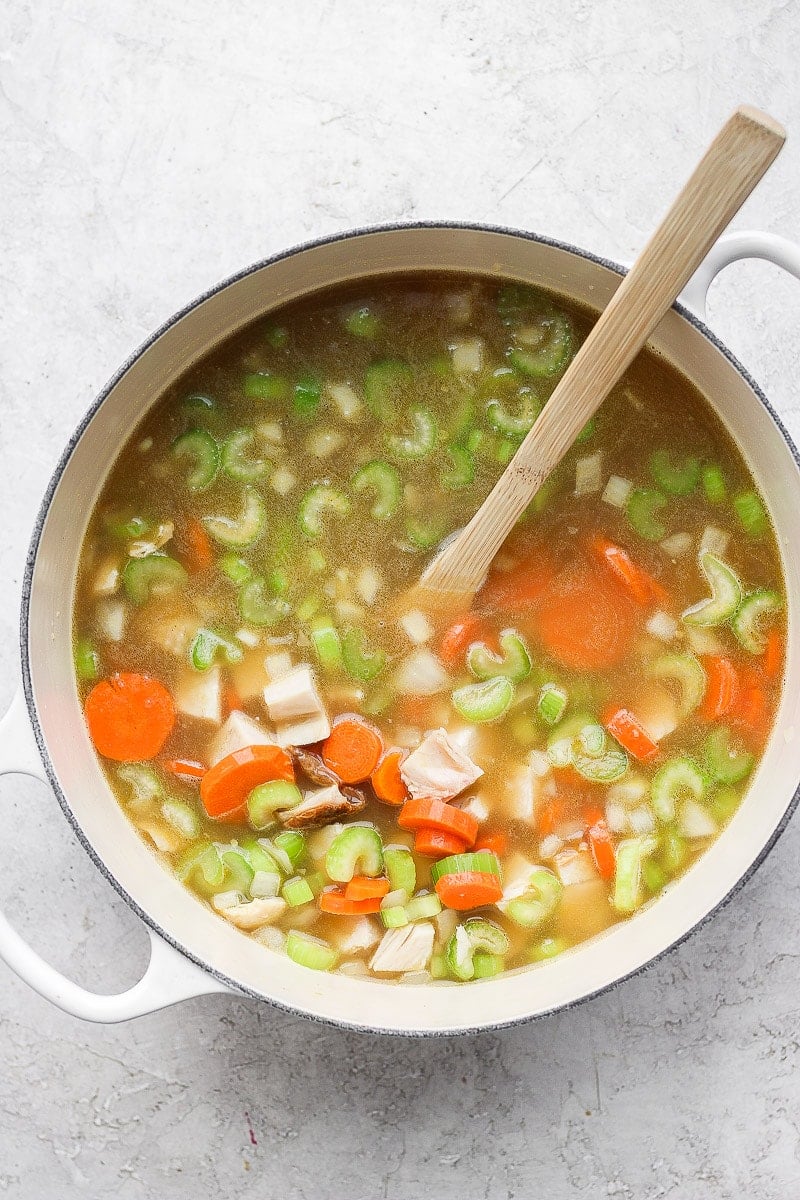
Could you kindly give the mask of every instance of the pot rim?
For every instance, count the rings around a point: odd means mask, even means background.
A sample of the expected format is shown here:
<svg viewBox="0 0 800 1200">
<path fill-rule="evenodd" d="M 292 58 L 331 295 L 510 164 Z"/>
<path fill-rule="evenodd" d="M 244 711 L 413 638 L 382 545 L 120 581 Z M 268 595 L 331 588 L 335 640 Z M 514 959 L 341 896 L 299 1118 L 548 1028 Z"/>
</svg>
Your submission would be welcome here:
<svg viewBox="0 0 800 1200">
<path fill-rule="evenodd" d="M 624 278 L 628 268 L 610 259 L 561 240 L 507 226 L 481 222 L 432 220 L 367 225 L 305 241 L 255 262 L 211 286 L 166 320 L 126 358 L 99 392 L 71 434 L 54 469 L 37 512 L 26 557 L 21 592 L 19 643 L 24 697 L 35 740 L 48 781 L 75 836 L 100 873 L 141 921 L 174 949 L 233 992 L 331 1027 L 373 1034 L 413 1037 L 438 1037 L 472 1034 L 517 1026 L 569 1010 L 614 989 L 635 976 L 643 974 L 708 923 L 750 879 L 770 853 L 800 803 L 800 779 L 774 831 L 755 858 L 718 902 L 678 937 L 632 970 L 570 1001 L 539 1012 L 457 1028 L 407 1030 L 323 1016 L 270 997 L 235 980 L 182 945 L 139 905 L 109 868 L 88 839 L 60 785 L 49 754 L 34 699 L 29 652 L 29 621 L 34 568 L 44 527 L 58 485 L 78 442 L 106 399 L 126 373 L 168 330 L 213 296 L 259 270 L 309 250 L 374 234 L 430 229 L 499 234 L 549 246 L 601 266 Z M 709 342 L 744 380 L 776 426 L 799 470 L 800 452 L 775 409 L 753 377 L 728 348 L 695 312 L 677 301 L 671 307 Z"/>
</svg>

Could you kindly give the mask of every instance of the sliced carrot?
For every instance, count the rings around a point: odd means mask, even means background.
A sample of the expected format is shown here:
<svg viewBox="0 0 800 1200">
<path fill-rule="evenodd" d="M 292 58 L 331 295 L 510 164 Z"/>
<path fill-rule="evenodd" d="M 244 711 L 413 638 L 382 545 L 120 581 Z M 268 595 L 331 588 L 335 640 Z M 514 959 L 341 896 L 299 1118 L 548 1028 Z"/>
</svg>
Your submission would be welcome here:
<svg viewBox="0 0 800 1200">
<path fill-rule="evenodd" d="M 358 901 L 373 899 L 381 899 L 390 892 L 390 881 L 385 878 L 373 878 L 366 876 L 354 876 L 346 885 L 344 891 L 345 898 L 349 900 Z"/>
<path fill-rule="evenodd" d="M 439 879 L 435 886 L 437 894 L 444 905 L 455 910 L 463 911 L 494 903 L 502 898 L 502 885 L 497 875 L 489 872 L 466 871 L 446 875 Z"/>
<path fill-rule="evenodd" d="M 605 820 L 601 818 L 592 824 L 587 833 L 590 847 L 598 872 L 603 879 L 609 880 L 614 877 L 616 866 L 616 861 L 614 845 Z"/>
<path fill-rule="evenodd" d="M 487 850 L 493 852 L 497 857 L 501 857 L 506 853 L 508 840 L 506 834 L 502 831 L 498 830 L 493 832 L 481 834 L 480 838 L 476 842 L 474 848 L 475 851 Z"/>
<path fill-rule="evenodd" d="M 628 709 L 612 707 L 603 717 L 603 724 L 622 747 L 638 760 L 647 761 L 655 757 L 659 752 L 659 745 L 652 740 L 643 726 Z"/>
<path fill-rule="evenodd" d="M 198 761 L 181 759 L 165 760 L 162 764 L 165 770 L 178 777 L 185 780 L 198 781 L 202 779 L 207 772 L 207 767 Z"/>
<path fill-rule="evenodd" d="M 476 600 L 482 607 L 504 611 L 524 611 L 533 606 L 549 585 L 554 575 L 554 566 L 551 554 L 544 546 L 530 548 L 516 565 L 507 570 L 492 569 Z"/>
<path fill-rule="evenodd" d="M 440 858 L 462 853 L 469 847 L 466 840 L 454 834 L 431 828 L 421 828 L 416 831 L 414 845 L 415 852 L 423 856 L 433 858 Z"/>
<path fill-rule="evenodd" d="M 378 799 L 388 804 L 398 806 L 403 804 L 409 797 L 409 792 L 402 778 L 400 770 L 401 765 L 407 756 L 407 751 L 400 748 L 395 748 L 386 752 L 370 776 L 371 783 Z"/>
<path fill-rule="evenodd" d="M 360 718 L 352 716 L 338 720 L 322 747 L 322 756 L 325 763 L 344 784 L 355 784 L 367 780 L 377 765 L 383 750 L 382 739 L 376 729 Z"/>
<path fill-rule="evenodd" d="M 669 594 L 661 584 L 633 561 L 625 550 L 602 535 L 598 534 L 588 540 L 588 549 L 598 563 L 608 568 L 616 579 L 636 603 L 643 607 L 651 607 L 656 604 L 667 606 L 669 602 Z"/>
<path fill-rule="evenodd" d="M 584 806 L 582 815 L 586 828 L 589 829 L 600 821 L 604 819 L 603 810 L 593 803 Z"/>
<path fill-rule="evenodd" d="M 228 713 L 235 711 L 242 711 L 243 704 L 237 690 L 230 684 L 224 687 L 223 694 L 223 700 L 224 706 Z"/>
<path fill-rule="evenodd" d="M 161 682 L 149 676 L 135 673 L 118 673 L 96 684 L 86 698 L 84 709 L 89 733 L 98 753 L 116 761 L 139 761 L 152 758 L 159 753 L 173 729 L 176 718 L 176 710 L 171 694 Z"/>
<path fill-rule="evenodd" d="M 446 666 L 452 666 L 460 662 L 469 646 L 476 641 L 486 640 L 489 633 L 489 628 L 484 618 L 473 612 L 468 612 L 448 628 L 442 636 L 439 646 L 439 656 Z"/>
<path fill-rule="evenodd" d="M 379 912 L 381 907 L 381 898 L 377 897 L 358 900 L 350 899 L 339 889 L 332 889 L 321 892 L 318 901 L 320 910 L 325 913 L 340 915 L 360 915 L 371 914 Z"/>
<path fill-rule="evenodd" d="M 202 524 L 197 519 L 191 519 L 185 531 L 185 539 L 187 546 L 187 554 L 190 568 L 194 571 L 202 571 L 213 565 L 214 555 L 211 542 Z"/>
<path fill-rule="evenodd" d="M 472 814 L 439 800 L 423 798 L 408 800 L 403 806 L 398 816 L 398 823 L 401 828 L 414 831 L 427 828 L 454 835 L 464 841 L 469 848 L 473 845 L 477 836 L 479 825 L 478 820 Z"/>
<path fill-rule="evenodd" d="M 578 671 L 603 671 L 617 665 L 626 657 L 638 626 L 638 620 L 630 601 L 612 581 L 586 563 L 574 562 L 559 573 L 540 597 L 534 622 L 535 630 L 546 652 L 563 666 Z"/>
<path fill-rule="evenodd" d="M 219 761 L 204 775 L 200 785 L 200 797 L 208 815 L 214 818 L 230 818 L 242 809 L 249 794 L 259 784 L 274 780 L 294 781 L 294 771 L 291 758 L 285 749 L 272 745 L 254 745 L 238 750 Z"/>
<path fill-rule="evenodd" d="M 706 675 L 706 690 L 699 711 L 700 716 L 707 721 L 713 721 L 726 715 L 735 704 L 739 693 L 739 679 L 737 671 L 730 659 L 722 656 L 702 656 L 702 662 Z"/>
<path fill-rule="evenodd" d="M 783 666 L 784 654 L 783 637 L 779 630 L 771 629 L 767 637 L 767 644 L 763 656 L 763 665 L 764 675 L 769 679 L 776 679 L 780 674 Z"/>
<path fill-rule="evenodd" d="M 728 712 L 729 717 L 750 749 L 759 750 L 763 747 L 770 726 L 771 716 L 771 707 L 757 671 L 745 669 L 740 674 L 738 692 Z"/>
<path fill-rule="evenodd" d="M 543 805 L 537 812 L 537 832 L 541 838 L 551 835 L 564 818 L 566 810 L 566 805 L 562 799 L 554 797 Z"/>
</svg>

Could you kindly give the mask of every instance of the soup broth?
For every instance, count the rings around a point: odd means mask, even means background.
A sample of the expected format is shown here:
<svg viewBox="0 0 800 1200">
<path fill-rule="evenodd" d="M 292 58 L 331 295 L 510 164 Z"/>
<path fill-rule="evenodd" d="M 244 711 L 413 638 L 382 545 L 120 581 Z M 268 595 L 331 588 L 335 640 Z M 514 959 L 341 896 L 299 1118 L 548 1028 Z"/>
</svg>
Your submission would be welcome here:
<svg viewBox="0 0 800 1200">
<path fill-rule="evenodd" d="M 157 854 L 221 919 L 307 967 L 393 979 L 471 981 L 551 958 L 656 900 L 700 855 L 735 813 L 771 727 L 781 685 L 784 639 L 781 562 L 765 509 L 745 462 L 707 402 L 678 372 L 650 351 L 642 354 L 533 501 L 498 556 L 470 611 L 434 614 L 397 605 L 441 540 L 469 520 L 533 424 L 593 320 L 555 296 L 515 283 L 424 275 L 321 293 L 254 324 L 208 356 L 153 406 L 114 464 L 90 520 L 79 566 L 74 615 L 76 676 L 90 734 L 115 796 Z"/>
</svg>

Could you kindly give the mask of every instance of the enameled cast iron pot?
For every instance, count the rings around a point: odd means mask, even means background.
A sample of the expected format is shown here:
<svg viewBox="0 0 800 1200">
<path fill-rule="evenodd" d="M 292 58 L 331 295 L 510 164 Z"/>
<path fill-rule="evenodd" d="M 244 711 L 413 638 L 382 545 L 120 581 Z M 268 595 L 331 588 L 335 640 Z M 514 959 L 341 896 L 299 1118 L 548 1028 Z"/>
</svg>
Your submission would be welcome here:
<svg viewBox="0 0 800 1200">
<path fill-rule="evenodd" d="M 109 466 L 139 420 L 173 380 L 218 343 L 273 307 L 336 283 L 425 269 L 508 277 L 542 285 L 599 311 L 618 285 L 622 269 L 574 247 L 502 229 L 448 225 L 416 225 L 368 230 L 304 246 L 253 267 L 211 291 L 165 325 L 121 370 L 96 401 L 64 453 L 45 496 L 33 536 L 25 576 L 21 617 L 22 690 L 0 725 L 0 773 L 23 772 L 50 781 L 68 820 L 94 862 L 149 927 L 153 954 L 142 981 L 119 996 L 101 996 L 85 991 L 48 966 L 0 916 L 0 956 L 35 989 L 68 1012 L 97 1021 L 120 1021 L 206 992 L 240 992 L 336 1024 L 392 1033 L 452 1033 L 510 1024 L 572 1005 L 628 977 L 678 943 L 720 906 L 764 858 L 797 803 L 800 762 L 791 740 L 800 726 L 800 656 L 797 651 L 796 613 L 800 607 L 800 558 L 795 547 L 800 495 L 798 452 L 755 383 L 702 323 L 706 293 L 717 272 L 736 258 L 768 258 L 800 278 L 800 249 L 769 234 L 735 234 L 718 242 L 676 306 L 660 324 L 651 343 L 707 396 L 735 437 L 766 497 L 781 549 L 788 593 L 789 640 L 787 680 L 774 731 L 743 805 L 717 841 L 665 895 L 642 912 L 559 958 L 536 968 L 467 987 L 401 985 L 312 972 L 248 939 L 197 901 L 148 850 L 110 793 L 87 737 L 73 677 L 70 618 L 78 557 L 86 523 Z"/>
</svg>

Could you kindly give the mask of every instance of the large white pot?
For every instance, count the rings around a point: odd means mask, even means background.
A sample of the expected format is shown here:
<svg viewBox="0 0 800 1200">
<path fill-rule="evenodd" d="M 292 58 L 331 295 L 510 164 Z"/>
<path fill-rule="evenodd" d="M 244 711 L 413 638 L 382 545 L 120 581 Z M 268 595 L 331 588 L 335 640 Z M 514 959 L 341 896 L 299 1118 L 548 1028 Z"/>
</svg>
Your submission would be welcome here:
<svg viewBox="0 0 800 1200">
<path fill-rule="evenodd" d="M 275 306 L 335 283 L 428 268 L 515 278 L 544 286 L 601 310 L 619 283 L 621 268 L 572 247 L 505 230 L 447 225 L 419 225 L 364 231 L 298 248 L 257 266 L 214 289 L 168 323 L 121 370 L 97 400 L 66 449 L 45 496 L 32 541 L 25 578 L 21 619 L 23 690 L 0 725 L 0 772 L 26 772 L 51 782 L 66 815 L 93 861 L 150 928 L 153 955 L 144 977 L 134 988 L 118 996 L 97 996 L 68 981 L 31 950 L 0 915 L 0 955 L 27 982 L 66 1011 L 95 1021 L 119 1021 L 195 995 L 218 991 L 241 992 L 323 1020 L 375 1031 L 421 1034 L 451 1033 L 510 1024 L 571 1005 L 632 975 L 688 935 L 721 904 L 765 856 L 794 809 L 800 772 L 792 737 L 800 726 L 800 673 L 795 616 L 800 605 L 800 571 L 795 532 L 800 511 L 798 452 L 753 381 L 701 322 L 708 285 L 723 265 L 748 255 L 770 259 L 800 277 L 799 249 L 770 235 L 737 234 L 717 243 L 683 296 L 687 307 L 673 309 L 658 327 L 651 343 L 688 376 L 712 402 L 739 444 L 767 498 L 782 552 L 789 602 L 788 677 L 775 729 L 744 804 L 714 845 L 665 896 L 634 917 L 551 962 L 473 986 L 407 986 L 311 972 L 249 940 L 201 904 L 167 872 L 142 841 L 110 793 L 87 737 L 73 677 L 69 623 L 78 555 L 86 523 L 110 463 L 146 410 L 181 373 L 217 343 Z"/>
</svg>

